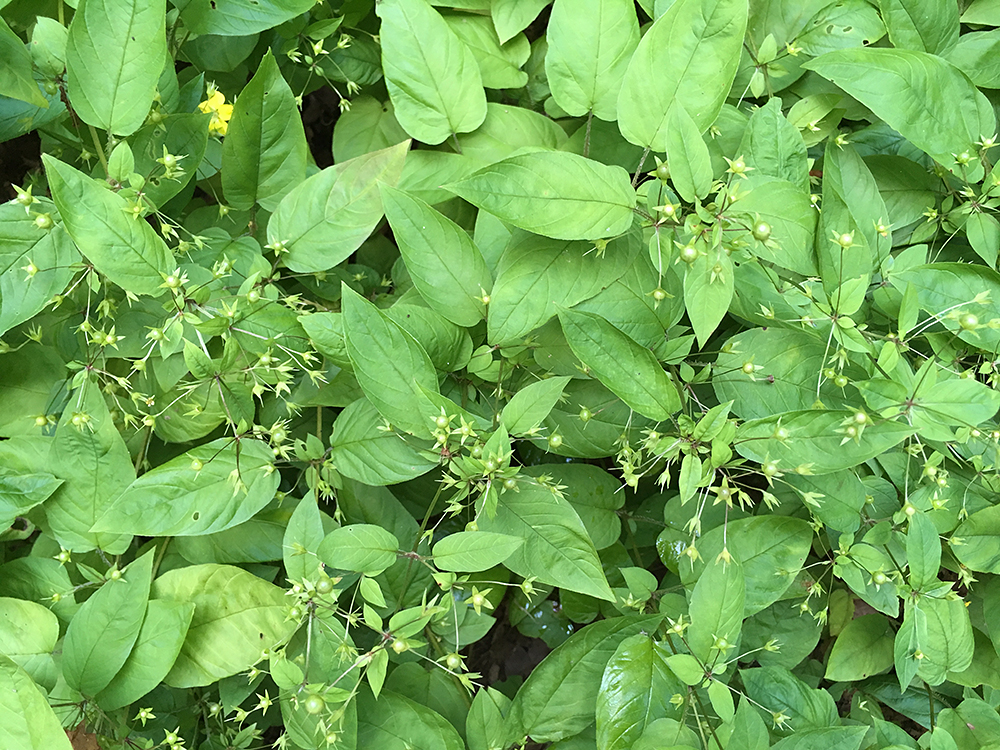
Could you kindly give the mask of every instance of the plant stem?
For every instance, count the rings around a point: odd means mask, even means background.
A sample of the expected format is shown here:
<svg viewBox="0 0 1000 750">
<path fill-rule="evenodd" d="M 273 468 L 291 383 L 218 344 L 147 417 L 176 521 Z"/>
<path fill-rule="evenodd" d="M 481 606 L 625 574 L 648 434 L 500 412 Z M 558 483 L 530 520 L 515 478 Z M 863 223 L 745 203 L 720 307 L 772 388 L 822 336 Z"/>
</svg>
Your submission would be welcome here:
<svg viewBox="0 0 1000 750">
<path fill-rule="evenodd" d="M 97 132 L 93 125 L 88 125 L 88 127 L 97 152 L 98 157 L 106 176 L 109 176 L 109 169 L 107 160 L 104 149 L 101 145 Z"/>
<path fill-rule="evenodd" d="M 588 113 L 583 151 L 583 157 L 589 157 L 590 143 L 592 126 L 593 116 L 593 108 Z"/>
</svg>

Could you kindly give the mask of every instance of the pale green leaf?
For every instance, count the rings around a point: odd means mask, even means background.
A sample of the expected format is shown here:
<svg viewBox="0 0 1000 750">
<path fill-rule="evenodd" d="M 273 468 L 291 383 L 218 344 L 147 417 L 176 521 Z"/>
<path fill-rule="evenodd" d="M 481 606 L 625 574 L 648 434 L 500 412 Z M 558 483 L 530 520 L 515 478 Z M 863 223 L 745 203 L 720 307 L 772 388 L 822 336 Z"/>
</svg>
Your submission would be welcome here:
<svg viewBox="0 0 1000 750">
<path fill-rule="evenodd" d="M 226 202 L 235 209 L 248 210 L 258 204 L 267 211 L 274 211 L 286 194 L 306 178 L 307 146 L 301 117 L 293 93 L 284 79 L 272 54 L 268 51 L 255 74 L 236 100 L 222 149 L 222 181 Z"/>
<path fill-rule="evenodd" d="M 635 194 L 626 171 L 620 167 L 606 166 L 577 155 L 565 152 L 534 151 L 513 156 L 480 170 L 464 180 L 449 186 L 455 193 L 477 206 L 518 227 L 552 238 L 572 240 L 580 239 L 591 240 L 619 235 L 627 231 L 632 225 Z"/>
<path fill-rule="evenodd" d="M 410 136 L 425 143 L 439 144 L 454 134 L 475 130 L 486 117 L 486 99 L 479 67 L 472 52 L 455 34 L 444 19 L 423 0 L 385 0 L 377 6 L 377 12 L 382 21 L 380 35 L 385 82 L 399 123 Z"/>
<path fill-rule="evenodd" d="M 263 650 L 273 648 L 285 642 L 299 625 L 287 619 L 288 602 L 284 590 L 239 568 L 223 565 L 207 564 L 174 569 L 157 578 L 152 587 L 151 599 L 194 604 L 195 610 L 179 655 L 164 681 L 167 685 L 178 688 L 205 686 L 247 669 L 259 661 Z"/>
<path fill-rule="evenodd" d="M 672 103 L 680 103 L 692 118 L 700 132 L 704 132 L 716 119 L 728 95 L 737 70 L 747 22 L 748 6 L 744 0 L 678 0 L 647 30 L 631 58 L 618 98 L 618 119 L 622 134 L 630 142 L 657 152 L 666 152 L 667 119 Z"/>
<path fill-rule="evenodd" d="M 135 480 L 106 510 L 93 526 L 96 531 L 123 530 L 146 536 L 190 536 L 214 533 L 234 526 L 252 517 L 274 498 L 280 478 L 273 465 L 274 453 L 264 442 L 245 438 L 238 440 L 221 438 L 195 448 L 152 469 Z"/>
<path fill-rule="evenodd" d="M 432 551 L 434 565 L 441 570 L 461 572 L 475 572 L 487 570 L 502 563 L 524 543 L 524 539 L 503 534 L 482 531 L 460 532 L 450 534 L 433 546 Z"/>
<path fill-rule="evenodd" d="M 369 236 L 383 216 L 383 208 L 378 186 L 380 182 L 393 185 L 399 180 L 410 141 L 405 141 L 394 146 L 367 154 L 323 170 L 309 178 L 290 191 L 277 207 L 268 224 L 268 241 L 273 245 L 280 242 L 288 251 L 282 258 L 290 269 L 299 272 L 327 271 L 353 254 Z"/>
<path fill-rule="evenodd" d="M 85 257 L 110 281 L 133 293 L 157 296 L 167 290 L 161 287 L 166 275 L 172 271 L 173 257 L 168 247 L 148 222 L 132 215 L 126 200 L 79 171 L 45 153 L 43 159 L 53 197 L 66 230 Z"/>
<path fill-rule="evenodd" d="M 70 24 L 66 53 L 66 63 L 68 76 L 67 91 L 74 110 L 84 122 L 119 135 L 130 135 L 142 125 L 148 114 L 166 57 L 165 0 L 81 0 Z"/>
</svg>

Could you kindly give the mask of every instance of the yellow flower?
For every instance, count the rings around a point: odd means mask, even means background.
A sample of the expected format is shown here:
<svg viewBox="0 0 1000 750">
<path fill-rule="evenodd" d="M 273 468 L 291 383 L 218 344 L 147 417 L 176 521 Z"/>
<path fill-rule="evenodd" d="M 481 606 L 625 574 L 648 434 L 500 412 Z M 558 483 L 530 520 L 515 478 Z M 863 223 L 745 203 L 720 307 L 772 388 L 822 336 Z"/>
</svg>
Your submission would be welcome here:
<svg viewBox="0 0 1000 750">
<path fill-rule="evenodd" d="M 198 107 L 202 113 L 211 113 L 212 117 L 209 126 L 210 133 L 225 136 L 228 129 L 228 124 L 233 112 L 233 105 L 225 103 L 225 97 L 222 92 L 210 86 L 208 99 L 200 103 Z"/>
</svg>

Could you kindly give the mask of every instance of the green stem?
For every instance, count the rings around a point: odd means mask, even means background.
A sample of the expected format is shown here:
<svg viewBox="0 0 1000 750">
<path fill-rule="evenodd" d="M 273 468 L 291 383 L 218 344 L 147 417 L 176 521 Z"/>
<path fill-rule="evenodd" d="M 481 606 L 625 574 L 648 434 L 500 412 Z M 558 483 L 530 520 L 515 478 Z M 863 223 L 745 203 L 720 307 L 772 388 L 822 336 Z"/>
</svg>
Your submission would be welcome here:
<svg viewBox="0 0 1000 750">
<path fill-rule="evenodd" d="M 590 144 L 593 118 L 593 108 L 588 113 L 588 117 L 586 125 L 585 137 L 583 151 L 583 157 L 589 157 Z"/>
<path fill-rule="evenodd" d="M 935 726 L 935 711 L 934 700 L 931 686 L 925 681 L 925 686 L 928 697 L 929 703 L 930 728 L 933 733 Z"/>
<path fill-rule="evenodd" d="M 88 127 L 97 152 L 98 157 L 106 176 L 109 176 L 109 169 L 107 160 L 104 149 L 101 145 L 97 132 L 94 126 L 88 124 Z"/>
</svg>

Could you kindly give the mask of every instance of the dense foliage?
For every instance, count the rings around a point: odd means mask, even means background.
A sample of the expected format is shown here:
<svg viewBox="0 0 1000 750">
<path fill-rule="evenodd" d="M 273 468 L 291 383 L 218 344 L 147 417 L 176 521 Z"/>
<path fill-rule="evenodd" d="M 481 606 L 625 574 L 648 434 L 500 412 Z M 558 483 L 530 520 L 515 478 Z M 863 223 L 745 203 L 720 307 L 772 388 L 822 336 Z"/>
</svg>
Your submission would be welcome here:
<svg viewBox="0 0 1000 750">
<path fill-rule="evenodd" d="M 980 0 L 554 0 L 391 0 L 0 0 L 0 140 L 40 144 L 41 160 L 0 209 L 0 749 L 328 747 L 353 750 L 780 748 L 975 750 L 1000 747 L 1000 427 L 1000 292 L 996 105 L 1000 103 L 1000 2 Z M 541 642 L 551 653 L 515 669 L 503 652 Z"/>
</svg>

